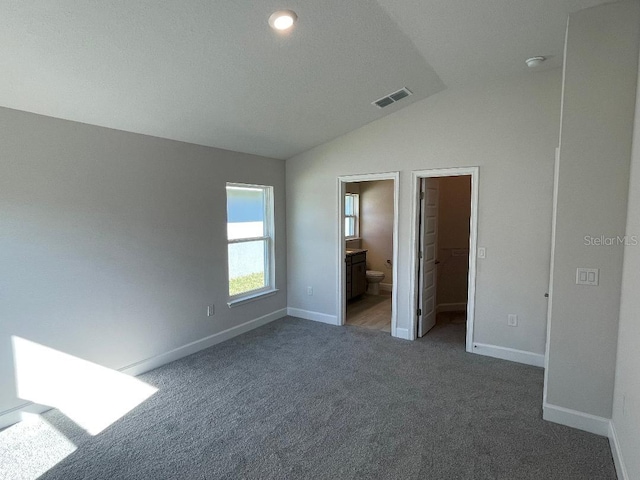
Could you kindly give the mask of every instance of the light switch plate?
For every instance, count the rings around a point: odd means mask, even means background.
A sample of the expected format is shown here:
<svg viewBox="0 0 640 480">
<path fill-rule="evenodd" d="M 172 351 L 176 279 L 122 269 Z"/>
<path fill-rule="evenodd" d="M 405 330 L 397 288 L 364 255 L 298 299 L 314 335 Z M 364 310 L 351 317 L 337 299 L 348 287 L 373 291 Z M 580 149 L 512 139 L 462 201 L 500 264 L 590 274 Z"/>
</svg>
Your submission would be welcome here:
<svg viewBox="0 0 640 480">
<path fill-rule="evenodd" d="M 580 285 L 599 286 L 599 269 L 583 268 L 577 268 L 576 275 L 576 284 Z"/>
</svg>

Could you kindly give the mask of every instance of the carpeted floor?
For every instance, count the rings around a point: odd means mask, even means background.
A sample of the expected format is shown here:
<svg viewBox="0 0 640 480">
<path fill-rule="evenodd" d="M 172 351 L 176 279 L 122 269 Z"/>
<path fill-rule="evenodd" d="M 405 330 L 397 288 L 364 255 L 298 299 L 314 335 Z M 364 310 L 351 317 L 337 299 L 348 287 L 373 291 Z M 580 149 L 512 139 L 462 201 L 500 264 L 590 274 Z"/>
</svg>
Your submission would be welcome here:
<svg viewBox="0 0 640 480">
<path fill-rule="evenodd" d="M 40 478 L 45 479 L 424 479 L 616 479 L 607 439 L 541 420 L 543 369 L 464 353 L 464 324 L 439 324 L 423 340 L 412 342 L 395 339 L 383 332 L 360 328 L 336 327 L 288 317 L 139 377 L 160 390 L 128 415 L 95 437 L 88 436 L 56 410 L 44 416 L 79 448 Z"/>
</svg>

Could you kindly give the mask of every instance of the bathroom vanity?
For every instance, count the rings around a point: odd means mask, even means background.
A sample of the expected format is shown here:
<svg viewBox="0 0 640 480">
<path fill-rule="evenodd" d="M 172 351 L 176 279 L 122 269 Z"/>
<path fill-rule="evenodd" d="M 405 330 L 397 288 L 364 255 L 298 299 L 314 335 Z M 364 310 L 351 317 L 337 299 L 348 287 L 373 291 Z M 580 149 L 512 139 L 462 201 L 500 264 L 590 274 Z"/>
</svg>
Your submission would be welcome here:
<svg viewBox="0 0 640 480">
<path fill-rule="evenodd" d="M 361 249 L 347 249 L 345 261 L 346 267 L 346 294 L 347 300 L 364 294 L 367 288 L 366 275 L 366 256 L 367 250 Z"/>
</svg>

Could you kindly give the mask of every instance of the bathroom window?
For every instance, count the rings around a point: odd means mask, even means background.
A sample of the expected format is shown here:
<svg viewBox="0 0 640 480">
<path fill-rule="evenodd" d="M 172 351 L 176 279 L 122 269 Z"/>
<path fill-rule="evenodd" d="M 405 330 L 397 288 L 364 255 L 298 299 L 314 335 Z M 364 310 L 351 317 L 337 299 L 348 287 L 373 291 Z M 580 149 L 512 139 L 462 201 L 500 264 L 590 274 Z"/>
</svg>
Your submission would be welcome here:
<svg viewBox="0 0 640 480">
<path fill-rule="evenodd" d="M 357 238 L 359 235 L 359 194 L 346 193 L 345 198 L 345 238 L 348 239 Z"/>
<path fill-rule="evenodd" d="M 228 274 L 229 286 L 229 306 L 242 301 L 275 291 L 274 284 L 274 246 L 273 219 L 274 215 L 273 198 L 273 187 L 268 186 L 227 183 L 226 189 L 227 199 Z"/>
</svg>

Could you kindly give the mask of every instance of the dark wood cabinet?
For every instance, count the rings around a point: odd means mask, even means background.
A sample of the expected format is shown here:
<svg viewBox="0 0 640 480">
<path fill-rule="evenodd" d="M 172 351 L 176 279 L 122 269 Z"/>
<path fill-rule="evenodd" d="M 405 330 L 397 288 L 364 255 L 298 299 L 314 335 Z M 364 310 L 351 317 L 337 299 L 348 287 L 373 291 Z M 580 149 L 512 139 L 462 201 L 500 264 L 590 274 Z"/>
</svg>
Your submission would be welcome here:
<svg viewBox="0 0 640 480">
<path fill-rule="evenodd" d="M 364 294 L 366 290 L 366 251 L 346 255 L 346 288 L 347 300 Z"/>
</svg>

